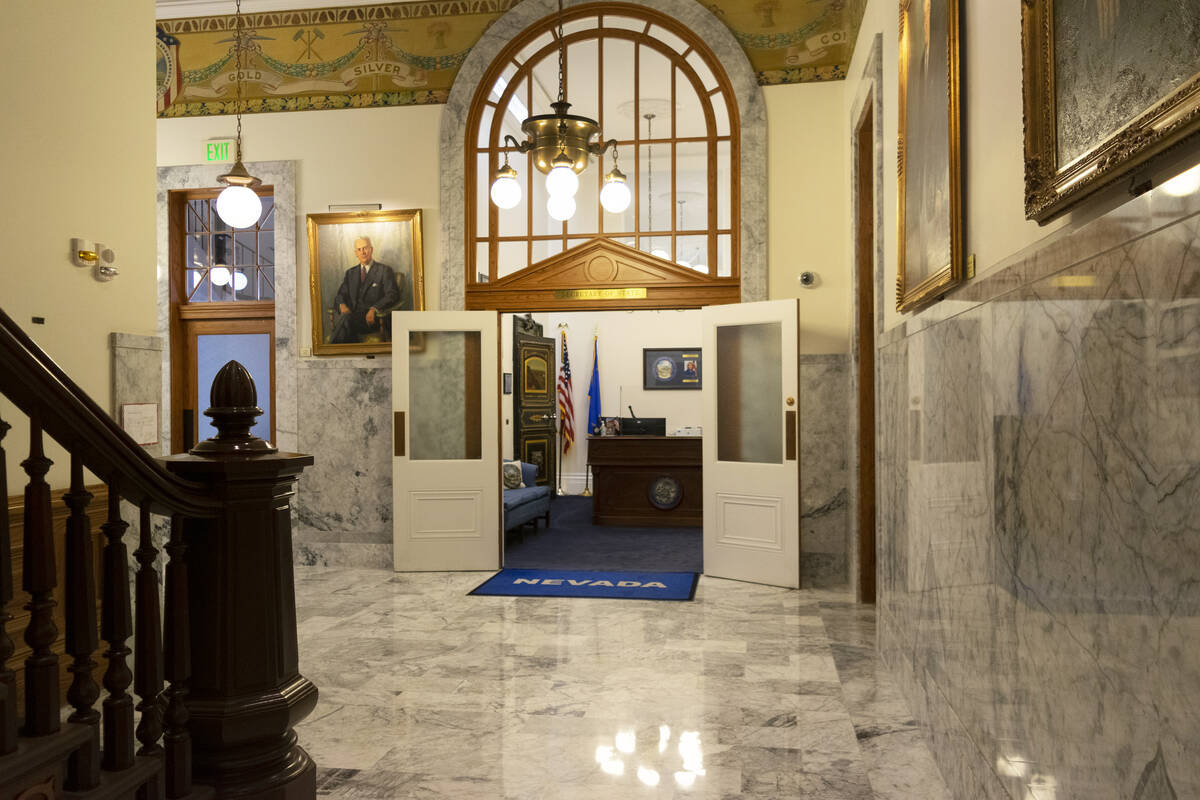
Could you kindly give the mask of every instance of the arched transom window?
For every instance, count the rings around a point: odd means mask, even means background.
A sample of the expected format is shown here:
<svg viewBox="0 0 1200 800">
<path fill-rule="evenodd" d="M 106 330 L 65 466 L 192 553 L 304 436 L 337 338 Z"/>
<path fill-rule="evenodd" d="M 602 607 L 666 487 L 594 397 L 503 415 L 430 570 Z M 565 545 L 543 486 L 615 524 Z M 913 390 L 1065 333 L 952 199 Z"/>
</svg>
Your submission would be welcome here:
<svg viewBox="0 0 1200 800">
<path fill-rule="evenodd" d="M 547 212 L 545 178 L 532 164 L 532 156 L 505 145 L 505 135 L 524 140 L 521 123 L 527 116 L 554 113 L 550 104 L 557 99 L 559 52 L 556 15 L 530 27 L 500 54 L 481 81 L 467 120 L 466 288 L 497 281 L 595 238 L 610 239 L 715 279 L 738 278 L 738 109 L 727 77 L 709 48 L 676 20 L 644 7 L 610 3 L 574 7 L 563 16 L 565 98 L 571 103 L 570 113 L 598 120 L 604 140 L 616 139 L 620 170 L 629 176 L 634 199 L 625 212 L 610 213 L 598 202 L 605 174 L 612 169 L 612 149 L 592 161 L 580 177 L 576 212 L 567 222 L 557 222 Z M 521 182 L 522 201 L 513 209 L 500 210 L 489 199 L 489 186 L 506 153 Z"/>
</svg>

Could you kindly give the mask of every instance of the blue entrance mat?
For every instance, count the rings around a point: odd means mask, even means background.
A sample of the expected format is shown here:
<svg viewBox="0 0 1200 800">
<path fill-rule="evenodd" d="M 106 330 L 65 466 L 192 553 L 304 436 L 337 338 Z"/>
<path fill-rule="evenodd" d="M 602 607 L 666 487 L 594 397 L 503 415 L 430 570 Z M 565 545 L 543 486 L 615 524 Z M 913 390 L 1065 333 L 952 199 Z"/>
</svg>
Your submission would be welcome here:
<svg viewBox="0 0 1200 800">
<path fill-rule="evenodd" d="M 469 593 L 473 595 L 613 598 L 692 601 L 699 576 L 693 572 L 628 572 L 537 569 L 503 569 Z"/>
</svg>

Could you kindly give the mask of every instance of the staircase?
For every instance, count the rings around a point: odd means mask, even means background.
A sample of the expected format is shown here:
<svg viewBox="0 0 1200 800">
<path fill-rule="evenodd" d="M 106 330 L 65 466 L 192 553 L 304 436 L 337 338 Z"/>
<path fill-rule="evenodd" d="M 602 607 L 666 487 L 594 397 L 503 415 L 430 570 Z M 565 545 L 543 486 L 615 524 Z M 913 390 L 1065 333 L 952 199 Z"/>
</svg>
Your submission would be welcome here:
<svg viewBox="0 0 1200 800">
<path fill-rule="evenodd" d="M 315 798 L 315 764 L 297 743 L 293 728 L 316 704 L 317 688 L 299 673 L 289 505 L 297 478 L 312 456 L 282 453 L 249 432 L 260 410 L 253 381 L 240 363 L 230 361 L 214 380 L 208 414 L 219 434 L 184 454 L 156 460 L 150 457 L 0 310 L 0 392 L 28 421 L 29 439 L 26 458 L 19 588 L 15 583 L 7 501 L 0 509 L 0 800 L 41 800 L 45 798 Z M 70 487 L 60 499 L 68 508 L 61 575 L 57 574 L 46 435 L 70 453 Z M 139 508 L 140 524 L 131 582 L 121 499 Z M 156 519 L 169 520 L 164 581 L 156 568 L 160 554 L 152 535 Z M 8 498 L 6 438 L 12 425 L 0 418 L 0 498 Z M 89 509 L 93 495 L 83 485 L 87 469 L 107 486 L 105 509 Z M 29 615 L 23 633 L 7 630 L 21 601 Z M 91 527 L 97 518 L 103 539 L 98 576 Z M 30 650 L 23 664 L 10 664 L 19 633 Z M 63 703 L 59 661 L 68 659 L 71 681 Z M 55 589 L 62 581 L 62 629 L 55 621 Z M 25 677 L 19 695 L 16 669 Z"/>
</svg>

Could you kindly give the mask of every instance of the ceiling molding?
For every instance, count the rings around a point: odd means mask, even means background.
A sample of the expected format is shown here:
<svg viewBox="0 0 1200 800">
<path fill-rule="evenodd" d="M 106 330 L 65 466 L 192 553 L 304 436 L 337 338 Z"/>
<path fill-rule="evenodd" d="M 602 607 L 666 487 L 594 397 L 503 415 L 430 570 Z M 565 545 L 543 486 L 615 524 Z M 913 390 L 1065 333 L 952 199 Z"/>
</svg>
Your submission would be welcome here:
<svg viewBox="0 0 1200 800">
<path fill-rule="evenodd" d="M 235 13 L 235 0 L 156 0 L 156 20 L 226 15 Z M 242 9 L 243 13 L 263 13 L 281 11 L 303 10 L 313 8 L 330 8 L 363 5 L 363 0 L 323 0 L 319 2 L 305 2 L 305 0 L 243 0 Z"/>
</svg>

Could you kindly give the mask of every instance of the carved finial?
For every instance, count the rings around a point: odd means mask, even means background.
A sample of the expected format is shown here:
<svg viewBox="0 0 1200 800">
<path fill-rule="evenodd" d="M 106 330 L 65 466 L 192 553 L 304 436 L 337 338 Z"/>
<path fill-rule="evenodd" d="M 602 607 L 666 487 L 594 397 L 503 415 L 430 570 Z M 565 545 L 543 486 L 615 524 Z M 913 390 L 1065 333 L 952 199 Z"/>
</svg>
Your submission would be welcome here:
<svg viewBox="0 0 1200 800">
<path fill-rule="evenodd" d="M 251 434 L 250 430 L 257 418 L 265 412 L 257 406 L 257 392 L 252 378 L 244 366 L 236 361 L 229 361 L 217 374 L 211 387 L 210 396 L 211 407 L 203 413 L 211 418 L 218 431 L 217 436 L 201 442 L 189 452 L 193 454 L 254 454 L 273 453 L 278 450 L 271 443 Z"/>
</svg>

